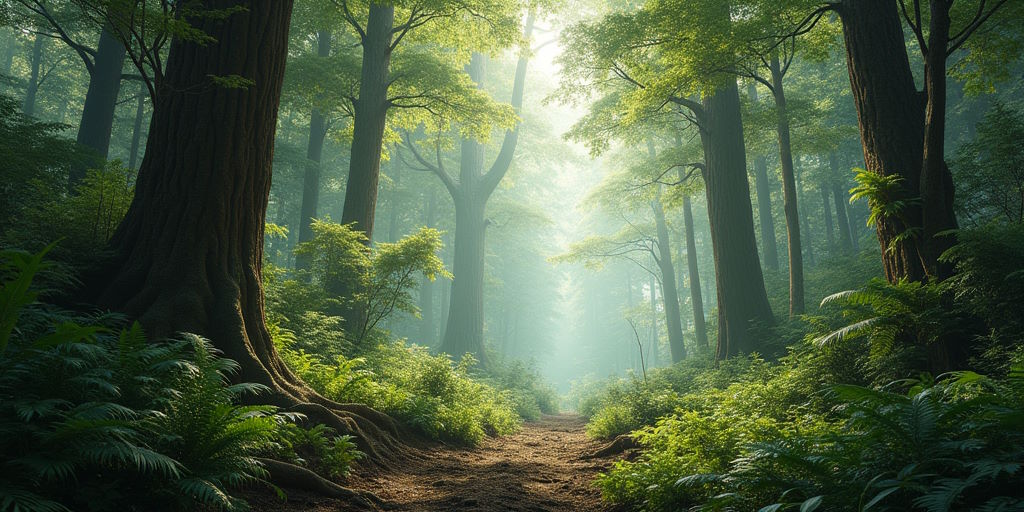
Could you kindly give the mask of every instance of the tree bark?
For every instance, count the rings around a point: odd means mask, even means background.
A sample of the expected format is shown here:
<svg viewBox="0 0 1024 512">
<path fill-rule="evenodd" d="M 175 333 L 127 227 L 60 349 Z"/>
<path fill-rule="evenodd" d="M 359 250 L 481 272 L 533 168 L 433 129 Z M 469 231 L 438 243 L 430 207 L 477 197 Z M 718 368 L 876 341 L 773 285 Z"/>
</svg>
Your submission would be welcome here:
<svg viewBox="0 0 1024 512">
<path fill-rule="evenodd" d="M 848 196 L 839 180 L 839 164 L 837 155 L 834 152 L 829 154 L 829 163 L 831 171 L 832 183 L 832 192 L 836 210 L 836 218 L 838 227 L 840 246 L 843 253 L 849 253 L 853 250 L 852 231 L 850 221 L 848 217 L 846 205 L 848 201 Z"/>
<path fill-rule="evenodd" d="M 708 348 L 709 344 L 708 340 L 700 278 L 698 270 L 698 264 L 694 232 L 692 208 L 690 199 L 687 195 L 683 200 L 684 214 L 684 219 L 688 269 L 690 284 L 691 303 L 694 320 L 694 327 L 698 346 L 702 348 Z"/>
<path fill-rule="evenodd" d="M 774 325 L 774 320 L 767 297 L 757 251 L 749 187 L 747 179 L 745 148 L 738 90 L 735 82 L 730 80 L 704 100 L 700 122 L 700 132 L 706 160 L 704 175 L 717 281 L 719 330 L 717 355 L 719 359 L 759 350 L 758 338 L 752 330 L 753 324 Z"/>
<path fill-rule="evenodd" d="M 165 79 L 157 93 L 146 149 L 138 177 L 135 196 L 126 216 L 110 242 L 113 256 L 83 287 L 83 294 L 95 294 L 91 302 L 139 320 L 152 340 L 189 332 L 203 336 L 241 366 L 237 380 L 265 384 L 273 393 L 257 399 L 288 408 L 347 433 L 355 434 L 361 450 L 376 456 L 397 430 L 390 419 L 364 406 L 337 404 L 318 395 L 299 380 L 279 358 L 266 327 L 262 283 L 263 230 L 270 189 L 275 130 L 287 50 L 292 0 L 205 0 L 201 5 L 215 10 L 242 5 L 247 9 L 224 19 L 203 17 L 186 20 L 217 41 L 202 46 L 177 39 L 172 42 L 167 59 Z M 216 86 L 209 77 L 231 75 L 253 79 L 253 85 L 242 88 Z M 343 410 L 352 411 L 343 417 L 334 413 Z M 387 433 L 376 425 L 387 425 Z"/>
<path fill-rule="evenodd" d="M 836 250 L 833 222 L 829 199 L 830 193 L 829 187 L 824 182 L 819 186 L 819 190 L 822 200 L 824 218 L 823 220 L 825 225 L 826 239 L 830 253 L 834 254 Z"/>
<path fill-rule="evenodd" d="M 368 241 L 372 238 L 377 197 L 383 136 L 385 131 L 388 107 L 388 89 L 390 82 L 390 66 L 392 33 L 394 21 L 394 5 L 372 2 L 369 8 L 369 16 L 362 43 L 363 51 L 359 97 L 355 100 L 354 113 L 353 139 L 351 149 L 350 166 L 342 217 L 342 224 L 355 223 L 355 228 L 366 233 Z"/>
<path fill-rule="evenodd" d="M 777 54 L 771 57 L 770 65 L 772 90 L 776 106 L 776 124 L 782 174 L 783 200 L 787 231 L 787 243 L 789 267 L 789 290 L 790 300 L 789 314 L 791 318 L 804 313 L 805 307 L 803 267 L 800 226 L 791 142 L 790 120 L 783 82 L 784 77 Z"/>
<path fill-rule="evenodd" d="M 779 263 L 774 222 L 771 205 L 771 197 L 767 158 L 763 155 L 756 155 L 754 163 L 755 187 L 758 205 L 763 257 L 765 267 L 773 271 L 779 271 Z M 752 83 L 748 88 L 748 93 L 752 101 L 756 103 L 759 99 L 756 85 Z"/>
<path fill-rule="evenodd" d="M 950 12 L 953 0 L 929 0 L 930 14 L 928 48 L 925 58 L 925 79 L 926 103 L 920 191 L 922 202 L 922 227 L 921 242 L 926 272 L 934 279 L 945 279 L 953 274 L 952 264 L 940 262 L 939 257 L 955 243 L 953 237 L 938 235 L 944 231 L 956 229 L 958 225 L 954 208 L 954 188 L 951 174 L 945 162 L 945 125 L 947 98 L 946 66 L 948 45 L 951 27 Z"/>
<path fill-rule="evenodd" d="M 314 107 L 311 112 L 306 160 L 303 179 L 302 197 L 300 211 L 298 243 L 307 242 L 313 239 L 312 222 L 317 216 L 320 189 L 322 152 L 328 128 L 328 122 L 324 115 L 318 108 Z M 330 56 L 332 34 L 327 29 L 317 32 L 317 57 L 326 58 Z M 295 257 L 295 265 L 297 270 L 309 270 L 311 263 L 311 255 L 307 254 L 297 255 Z"/>
<path fill-rule="evenodd" d="M 133 126 L 132 139 L 129 151 L 129 160 L 128 167 L 131 169 L 137 169 L 138 158 L 141 141 L 142 128 L 145 111 L 145 99 L 149 96 L 148 89 L 145 83 L 141 82 L 138 94 L 134 121 Z"/>
<path fill-rule="evenodd" d="M 473 353 L 483 367 L 488 363 L 484 348 L 483 286 L 485 262 L 484 238 L 487 222 L 484 217 L 487 202 L 511 165 L 519 137 L 519 125 L 506 133 L 500 150 L 490 168 L 484 173 L 483 146 L 475 140 L 463 139 L 461 145 L 460 176 L 457 184 L 445 183 L 454 201 L 456 218 L 453 271 L 454 278 L 451 290 L 451 301 L 441 351 L 455 357 L 467 353 Z M 518 60 L 514 75 L 511 104 L 517 115 L 521 113 L 529 52 L 523 51 Z M 474 53 L 467 68 L 470 77 L 480 88 L 483 76 L 483 55 Z M 524 25 L 524 40 L 529 41 L 532 33 L 535 16 L 531 10 Z"/>
<path fill-rule="evenodd" d="M 101 33 L 95 55 L 77 137 L 77 143 L 91 153 L 92 158 L 73 164 L 70 170 L 69 181 L 69 190 L 73 190 L 84 177 L 87 170 L 103 164 L 108 155 L 120 86 L 123 65 L 126 55 L 125 46 L 105 28 Z"/>
<path fill-rule="evenodd" d="M 847 62 L 854 102 L 857 112 L 866 169 L 881 176 L 898 176 L 902 178 L 900 194 L 890 200 L 909 200 L 917 198 L 923 159 L 924 104 L 915 87 L 907 55 L 903 29 L 896 4 L 891 0 L 842 0 L 836 7 L 843 26 Z M 925 274 L 916 236 L 897 237 L 921 225 L 921 207 L 915 204 L 908 204 L 900 217 L 880 218 L 876 227 L 887 281 L 894 283 L 904 278 L 914 281 L 924 280 Z"/>
<path fill-rule="evenodd" d="M 424 276 L 421 280 L 419 292 L 419 307 L 421 312 L 420 331 L 420 343 L 430 346 L 435 346 L 437 342 L 437 333 L 434 306 L 434 281 Z M 428 192 L 424 223 L 428 227 L 434 227 L 437 199 L 437 194 L 435 190 Z"/>
<path fill-rule="evenodd" d="M 673 363 L 677 363 L 687 357 L 682 330 L 678 291 L 676 287 L 676 280 L 675 269 L 672 261 L 669 231 L 663 207 L 659 199 L 655 199 L 651 204 L 655 219 L 658 245 L 658 265 L 661 272 L 661 283 L 663 294 L 663 301 L 665 308 L 666 323 L 669 340 L 669 345 Z"/>
<path fill-rule="evenodd" d="M 28 116 L 34 116 L 36 100 L 39 84 L 39 74 L 44 46 L 47 38 L 39 34 L 35 34 L 30 64 L 30 76 L 26 86 L 26 93 L 23 102 L 22 112 Z"/>
</svg>

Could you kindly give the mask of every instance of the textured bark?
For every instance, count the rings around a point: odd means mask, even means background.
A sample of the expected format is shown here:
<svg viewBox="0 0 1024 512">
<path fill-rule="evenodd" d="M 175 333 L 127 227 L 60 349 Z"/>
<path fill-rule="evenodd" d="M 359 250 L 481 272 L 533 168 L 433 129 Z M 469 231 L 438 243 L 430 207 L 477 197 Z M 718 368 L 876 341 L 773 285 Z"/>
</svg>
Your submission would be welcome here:
<svg viewBox="0 0 1024 512">
<path fill-rule="evenodd" d="M 735 82 L 729 81 L 704 100 L 700 122 L 700 130 L 706 161 L 704 176 L 717 280 L 719 329 L 717 357 L 724 358 L 743 353 L 751 353 L 759 349 L 756 335 L 752 331 L 753 324 L 774 325 L 774 320 L 767 297 L 757 251 L 749 187 L 747 179 L 745 148 L 738 90 Z"/>
<path fill-rule="evenodd" d="M 36 100 L 39 84 L 39 74 L 42 58 L 43 51 L 47 37 L 37 34 L 35 34 L 30 63 L 30 76 L 26 86 L 26 93 L 23 102 L 22 112 L 28 116 L 34 116 Z"/>
<path fill-rule="evenodd" d="M 789 316 L 793 317 L 802 314 L 805 309 L 803 266 L 800 226 L 791 142 L 790 121 L 783 80 L 783 72 L 777 55 L 773 55 L 770 64 L 772 91 L 776 106 L 776 127 L 780 156 L 783 191 L 783 200 L 787 231 L 787 244 L 789 268 L 789 293 L 790 299 Z"/>
<path fill-rule="evenodd" d="M 684 199 L 684 219 L 688 270 L 690 285 L 691 302 L 694 319 L 694 327 L 698 347 L 707 348 L 709 344 L 704 313 L 704 309 L 695 243 L 692 208 L 690 199 L 687 195 Z"/>
<path fill-rule="evenodd" d="M 328 127 L 328 123 L 324 115 L 319 109 L 314 107 L 311 113 L 307 146 L 306 161 L 303 178 L 303 189 L 300 211 L 298 243 L 308 242 L 313 239 L 312 222 L 317 216 L 320 189 L 322 152 Z M 330 54 L 332 36 L 330 31 L 324 30 L 317 33 L 317 57 L 326 59 Z M 295 255 L 295 265 L 297 270 L 306 270 L 310 268 L 312 255 L 308 254 Z"/>
<path fill-rule="evenodd" d="M 353 139 L 351 149 L 350 166 L 342 217 L 342 224 L 355 223 L 356 228 L 366 233 L 368 241 L 372 238 L 378 189 L 382 144 L 389 104 L 387 99 L 390 80 L 390 66 L 392 33 L 394 21 L 394 5 L 372 2 L 369 9 L 369 16 L 362 43 L 363 51 L 359 96 L 355 103 L 354 114 Z"/>
<path fill-rule="evenodd" d="M 205 0 L 203 5 L 217 10 L 243 4 L 247 10 L 222 20 L 203 18 L 189 20 L 218 42 L 202 46 L 179 40 L 173 41 L 168 54 L 165 79 L 157 93 L 145 154 L 139 173 L 134 201 L 111 241 L 112 258 L 83 288 L 95 303 L 139 320 L 152 340 L 187 332 L 202 335 L 240 365 L 239 380 L 264 384 L 274 392 L 260 400 L 307 414 L 311 419 L 355 435 L 362 451 L 378 456 L 393 443 L 394 422 L 364 406 L 335 403 L 320 396 L 300 381 L 279 358 L 266 327 L 262 283 L 263 230 L 270 187 L 274 137 L 286 55 L 292 2 L 288 0 Z M 240 75 L 255 81 L 247 88 L 223 88 L 211 83 L 210 76 Z"/>
<path fill-rule="evenodd" d="M 923 158 L 924 104 L 915 87 L 908 60 L 903 30 L 896 4 L 891 0 L 842 0 L 836 7 L 842 21 L 848 67 L 853 97 L 857 112 L 866 170 L 882 176 L 900 176 L 903 180 L 899 199 L 905 200 L 917 197 Z M 901 218 L 881 218 L 876 226 L 886 277 L 890 283 L 903 278 L 918 281 L 924 279 L 925 273 L 915 237 L 904 237 L 898 242 L 893 241 L 909 229 L 921 225 L 921 208 L 913 204 L 907 206 Z"/>
<path fill-rule="evenodd" d="M 72 190 L 85 176 L 87 169 L 103 165 L 108 155 L 117 101 L 120 89 L 122 69 L 126 54 L 126 50 L 123 44 L 107 30 L 102 30 L 97 47 L 77 136 L 77 143 L 90 152 L 92 158 L 74 164 L 70 169 L 69 186 Z"/>
<path fill-rule="evenodd" d="M 676 277 L 671 255 L 670 235 L 663 208 L 660 200 L 654 200 L 651 205 L 655 218 L 659 253 L 657 262 L 661 273 L 661 282 L 670 350 L 673 364 L 686 358 L 686 352 L 682 330 L 678 291 L 676 287 Z"/>
<path fill-rule="evenodd" d="M 848 217 L 846 205 L 849 197 L 838 180 L 839 161 L 836 153 L 830 153 L 829 158 L 829 163 L 833 179 L 832 188 L 833 199 L 836 207 L 836 218 L 838 227 L 840 247 L 843 253 L 848 253 L 853 250 L 852 231 L 850 221 Z"/>
<path fill-rule="evenodd" d="M 140 82 L 140 86 L 138 94 L 131 143 L 129 151 L 129 162 L 128 167 L 131 169 L 137 169 L 138 158 L 141 141 L 142 128 L 145 111 L 145 102 L 148 96 L 148 88 L 144 82 Z"/>
<path fill-rule="evenodd" d="M 773 271 L 779 271 L 779 262 L 774 221 L 771 204 L 770 179 L 769 181 L 767 158 L 763 155 L 756 155 L 754 161 L 755 190 L 758 204 L 760 233 L 761 233 L 762 252 L 765 267 Z M 748 90 L 752 101 L 758 101 L 757 87 L 751 84 Z"/>
</svg>

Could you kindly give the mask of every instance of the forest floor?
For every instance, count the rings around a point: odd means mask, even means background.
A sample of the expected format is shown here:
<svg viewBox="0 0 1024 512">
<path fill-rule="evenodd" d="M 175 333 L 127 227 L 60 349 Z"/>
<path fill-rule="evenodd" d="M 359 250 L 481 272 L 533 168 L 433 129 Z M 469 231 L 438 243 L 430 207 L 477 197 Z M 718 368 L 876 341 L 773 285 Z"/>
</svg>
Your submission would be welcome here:
<svg viewBox="0 0 1024 512">
<path fill-rule="evenodd" d="M 439 445 L 423 448 L 388 469 L 369 475 L 354 476 L 344 484 L 351 488 L 374 493 L 385 501 L 380 509 L 405 512 L 464 511 L 480 512 L 605 511 L 610 509 L 600 501 L 600 491 L 594 485 L 594 476 L 608 468 L 614 459 L 585 459 L 585 455 L 597 451 L 602 445 L 587 438 L 584 430 L 585 420 L 577 415 L 561 414 L 542 417 L 541 421 L 524 423 L 522 430 L 514 435 L 487 439 L 477 448 L 461 448 Z M 351 505 L 313 495 L 289 492 L 288 503 L 268 497 L 250 497 L 254 510 L 332 512 L 358 510 Z"/>
</svg>

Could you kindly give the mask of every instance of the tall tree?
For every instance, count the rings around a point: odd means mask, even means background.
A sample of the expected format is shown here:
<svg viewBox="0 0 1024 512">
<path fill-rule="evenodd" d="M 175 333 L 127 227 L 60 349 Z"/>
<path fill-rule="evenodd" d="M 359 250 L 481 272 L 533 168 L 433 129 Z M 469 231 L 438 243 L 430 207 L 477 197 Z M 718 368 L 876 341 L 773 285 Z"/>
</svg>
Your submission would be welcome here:
<svg viewBox="0 0 1024 512">
<path fill-rule="evenodd" d="M 455 179 L 445 167 L 439 153 L 435 164 L 426 160 L 409 140 L 406 144 L 421 165 L 438 176 L 450 194 L 455 206 L 455 230 L 453 272 L 454 277 L 446 328 L 440 350 L 454 356 L 467 353 L 473 354 L 483 366 L 487 364 L 483 335 L 484 331 L 483 298 L 486 218 L 485 213 L 487 202 L 511 166 L 519 137 L 520 124 L 506 132 L 499 153 L 485 172 L 483 144 L 472 138 L 462 138 L 459 176 Z M 521 113 L 530 50 L 529 45 L 536 14 L 531 10 L 524 24 L 525 47 L 521 49 L 514 75 L 511 105 L 516 114 Z M 482 87 L 484 68 L 484 55 L 475 52 L 467 68 L 468 74 L 475 83 Z"/>
<path fill-rule="evenodd" d="M 768 173 L 768 164 L 766 156 L 762 154 L 757 154 L 754 159 L 754 167 L 755 187 L 758 206 L 758 216 L 761 235 L 762 251 L 765 267 L 773 271 L 779 271 L 778 250 L 775 235 L 775 228 L 771 202 L 771 186 Z M 753 103 L 757 104 L 759 97 L 756 84 L 752 83 L 748 86 L 748 96 Z"/>
<path fill-rule="evenodd" d="M 377 440 L 389 437 L 375 425 L 394 426 L 388 419 L 364 407 L 333 404 L 306 387 L 279 358 L 265 324 L 262 272 L 264 223 L 270 186 L 274 136 L 288 44 L 288 31 L 292 4 L 291 0 L 205 0 L 198 8 L 207 11 L 245 7 L 229 16 L 188 16 L 186 22 L 213 38 L 206 45 L 175 38 L 168 53 L 166 72 L 157 92 L 146 151 L 140 169 L 133 203 L 110 243 L 113 255 L 84 289 L 94 302 L 139 320 L 154 340 L 189 331 L 204 336 L 240 365 L 239 380 L 266 384 L 274 393 L 260 398 L 296 410 L 358 436 L 363 449 L 378 452 Z"/>
</svg>

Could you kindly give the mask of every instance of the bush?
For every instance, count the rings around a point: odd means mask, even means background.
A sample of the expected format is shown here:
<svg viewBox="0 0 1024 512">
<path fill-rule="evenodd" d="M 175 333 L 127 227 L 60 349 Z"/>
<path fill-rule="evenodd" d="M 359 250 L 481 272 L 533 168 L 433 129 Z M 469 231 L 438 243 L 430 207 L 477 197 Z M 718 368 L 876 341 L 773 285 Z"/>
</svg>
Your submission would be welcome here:
<svg viewBox="0 0 1024 512">
<path fill-rule="evenodd" d="M 272 447 L 280 425 L 295 417 L 275 415 L 275 408 L 234 405 L 240 394 L 262 391 L 263 387 L 251 384 L 226 385 L 226 378 L 237 370 L 235 362 L 221 358 L 205 340 L 189 335 L 173 342 L 147 343 L 138 324 L 120 331 L 111 327 L 115 319 L 77 317 L 36 302 L 40 290 L 32 282 L 48 265 L 43 256 L 5 250 L 0 255 L 0 454 L 0 511 L 131 510 L 193 509 L 200 506 L 228 510 L 243 508 L 246 503 L 230 494 L 231 489 L 266 478 L 266 472 L 253 455 Z"/>
</svg>

